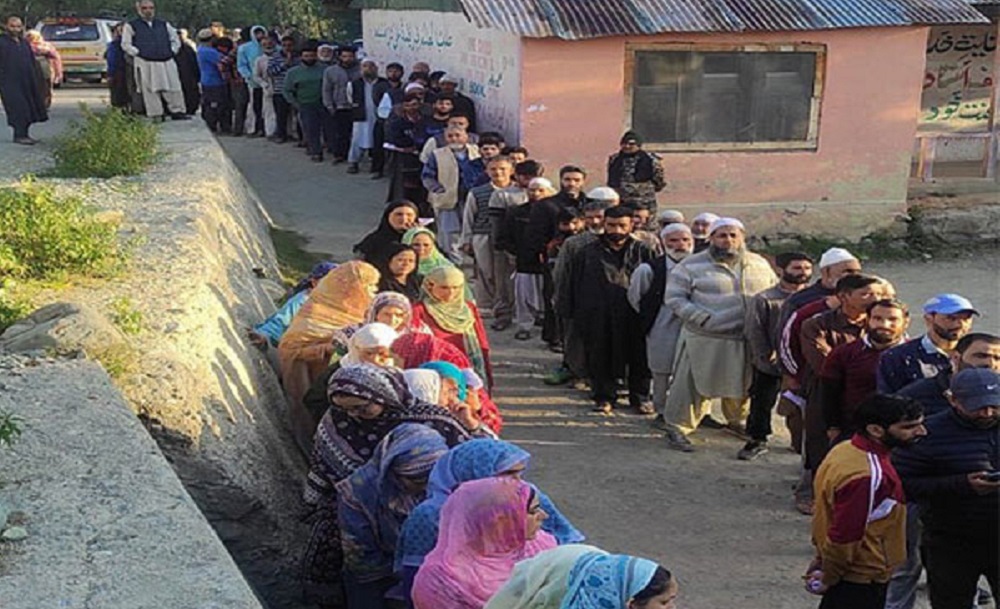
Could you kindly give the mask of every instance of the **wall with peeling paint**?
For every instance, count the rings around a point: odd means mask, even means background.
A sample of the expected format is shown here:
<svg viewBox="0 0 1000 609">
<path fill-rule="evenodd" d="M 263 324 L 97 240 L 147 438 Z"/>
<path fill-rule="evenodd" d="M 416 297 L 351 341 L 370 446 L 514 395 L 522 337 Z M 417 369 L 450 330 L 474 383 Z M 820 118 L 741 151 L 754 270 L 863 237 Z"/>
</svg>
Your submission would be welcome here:
<svg viewBox="0 0 1000 609">
<path fill-rule="evenodd" d="M 562 163 L 580 164 L 591 171 L 589 185 L 604 183 L 607 156 L 615 150 L 627 119 L 624 92 L 626 43 L 664 42 L 727 44 L 772 43 L 803 43 L 827 45 L 826 88 L 822 101 L 818 150 L 812 151 L 678 152 L 662 153 L 669 184 L 660 197 L 660 208 L 677 207 L 691 212 L 708 210 L 741 216 L 758 234 L 814 234 L 856 239 L 890 223 L 905 210 L 910 158 L 920 111 L 928 27 L 828 31 L 740 34 L 700 34 L 605 38 L 572 42 L 553 39 L 522 39 L 521 116 L 522 144 L 555 175 Z"/>
</svg>

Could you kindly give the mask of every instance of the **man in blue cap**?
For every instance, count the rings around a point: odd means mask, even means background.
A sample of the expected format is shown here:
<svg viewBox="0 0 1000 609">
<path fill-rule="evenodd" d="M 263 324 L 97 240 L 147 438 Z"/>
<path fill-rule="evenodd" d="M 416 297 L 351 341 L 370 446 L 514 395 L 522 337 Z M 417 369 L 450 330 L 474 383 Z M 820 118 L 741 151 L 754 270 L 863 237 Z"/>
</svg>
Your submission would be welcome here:
<svg viewBox="0 0 1000 609">
<path fill-rule="evenodd" d="M 970 301 L 961 295 L 950 293 L 943 293 L 930 298 L 924 305 L 923 309 L 926 334 L 886 351 L 881 357 L 877 373 L 877 388 L 880 393 L 895 393 L 916 380 L 933 377 L 951 367 L 950 356 L 954 351 L 959 340 L 971 330 L 974 316 L 980 315 Z"/>
<path fill-rule="evenodd" d="M 948 397 L 952 408 L 926 420 L 927 436 L 923 442 L 895 451 L 894 463 L 903 481 L 907 498 L 919 505 L 923 532 L 922 545 L 931 603 L 935 609 L 967 609 L 975 597 L 980 576 L 986 576 L 996 601 L 1000 583 L 1000 473 L 1000 373 L 984 368 L 970 368 L 957 373 L 952 379 Z"/>
</svg>

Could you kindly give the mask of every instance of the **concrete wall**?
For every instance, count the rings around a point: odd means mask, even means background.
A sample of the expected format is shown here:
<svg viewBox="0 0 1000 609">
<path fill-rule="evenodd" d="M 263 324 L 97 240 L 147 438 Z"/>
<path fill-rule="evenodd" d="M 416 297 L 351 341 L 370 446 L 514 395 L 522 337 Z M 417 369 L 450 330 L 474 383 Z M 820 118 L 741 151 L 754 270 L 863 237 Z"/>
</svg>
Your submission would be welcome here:
<svg viewBox="0 0 1000 609">
<path fill-rule="evenodd" d="M 382 65 L 395 61 L 403 64 L 408 73 L 413 62 L 427 61 L 433 70 L 444 70 L 460 79 L 459 89 L 475 101 L 479 131 L 495 130 L 502 133 L 511 141 L 518 141 L 520 90 L 519 76 L 521 65 L 519 37 L 497 30 L 476 29 L 462 14 L 422 11 L 364 10 L 363 15 L 365 51 Z"/>
<path fill-rule="evenodd" d="M 626 43 L 666 42 L 707 43 L 809 43 L 827 46 L 826 92 L 822 101 L 818 151 L 662 153 L 669 185 L 659 199 L 661 207 L 678 207 L 691 212 L 709 210 L 737 215 L 749 221 L 751 230 L 762 234 L 807 233 L 856 238 L 889 224 L 904 211 L 911 152 L 920 108 L 927 27 L 740 35 L 673 35 L 605 38 L 572 42 L 550 39 L 525 39 L 522 53 L 521 142 L 554 173 L 561 164 L 572 162 L 591 169 L 590 186 L 605 182 L 607 155 L 615 151 L 627 118 L 624 94 Z"/>
</svg>

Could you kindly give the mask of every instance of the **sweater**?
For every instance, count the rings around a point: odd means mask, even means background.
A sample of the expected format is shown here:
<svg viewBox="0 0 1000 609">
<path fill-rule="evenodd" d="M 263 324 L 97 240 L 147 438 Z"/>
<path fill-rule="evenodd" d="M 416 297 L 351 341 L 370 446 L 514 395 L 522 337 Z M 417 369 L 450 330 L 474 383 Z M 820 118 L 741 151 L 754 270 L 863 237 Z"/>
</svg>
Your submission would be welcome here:
<svg viewBox="0 0 1000 609">
<path fill-rule="evenodd" d="M 857 433 L 849 442 L 842 442 L 831 450 L 816 473 L 814 489 L 816 499 L 812 527 L 812 541 L 822 562 L 823 583 L 830 587 L 842 581 L 861 584 L 887 582 L 896 566 L 906 560 L 905 533 L 906 512 L 903 486 L 890 459 L 890 449 Z"/>
<path fill-rule="evenodd" d="M 777 285 L 754 296 L 748 310 L 744 328 L 753 366 L 760 372 L 774 376 L 781 376 L 777 360 L 777 348 L 779 332 L 780 310 L 783 302 L 791 294 Z"/>
<path fill-rule="evenodd" d="M 217 87 L 225 85 L 226 81 L 223 76 L 219 68 L 219 64 L 222 58 L 222 54 L 214 48 L 207 46 L 200 46 L 197 53 L 200 76 L 200 84 L 204 87 Z"/>
<path fill-rule="evenodd" d="M 294 106 L 322 104 L 322 85 L 324 68 L 318 64 L 311 66 L 300 64 L 289 70 L 285 78 L 283 88 L 283 96 Z"/>
</svg>

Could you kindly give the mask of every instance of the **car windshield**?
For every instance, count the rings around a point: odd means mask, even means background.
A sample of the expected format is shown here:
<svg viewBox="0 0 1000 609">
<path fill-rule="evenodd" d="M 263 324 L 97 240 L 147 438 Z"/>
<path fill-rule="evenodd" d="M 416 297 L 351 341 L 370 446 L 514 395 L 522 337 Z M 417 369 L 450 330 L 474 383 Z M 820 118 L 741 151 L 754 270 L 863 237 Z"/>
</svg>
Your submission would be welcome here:
<svg viewBox="0 0 1000 609">
<path fill-rule="evenodd" d="M 99 32 L 97 24 L 93 23 L 87 24 L 49 24 L 43 25 L 41 32 L 42 36 L 46 41 L 55 42 L 74 42 L 95 41 L 99 40 Z"/>
</svg>

